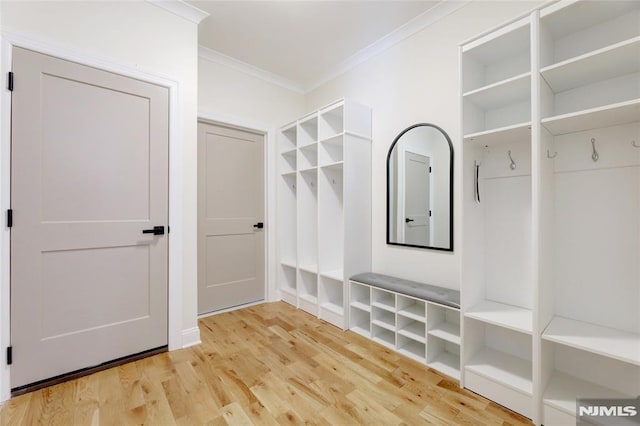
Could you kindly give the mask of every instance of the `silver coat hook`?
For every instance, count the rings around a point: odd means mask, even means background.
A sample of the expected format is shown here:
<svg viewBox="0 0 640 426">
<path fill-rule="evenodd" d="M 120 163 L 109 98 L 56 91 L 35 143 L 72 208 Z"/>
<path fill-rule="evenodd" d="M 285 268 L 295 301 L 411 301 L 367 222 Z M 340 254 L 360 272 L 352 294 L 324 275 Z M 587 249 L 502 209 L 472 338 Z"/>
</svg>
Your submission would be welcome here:
<svg viewBox="0 0 640 426">
<path fill-rule="evenodd" d="M 547 148 L 547 158 L 552 159 L 556 157 L 557 156 L 557 152 L 553 152 L 555 153 L 552 155 L 550 155 L 550 152 Z"/>
<path fill-rule="evenodd" d="M 595 144 L 596 141 L 595 138 L 593 138 L 591 139 L 592 147 L 593 151 L 592 156 L 593 161 L 596 162 L 599 160 L 599 155 L 596 149 Z"/>
<path fill-rule="evenodd" d="M 509 158 L 511 162 L 510 167 L 511 170 L 515 170 L 516 168 L 516 164 L 512 157 L 511 152 L 511 150 L 509 150 L 508 153 Z"/>
<path fill-rule="evenodd" d="M 640 145 L 636 144 L 636 141 L 634 140 L 632 140 L 631 145 L 636 148 L 640 148 Z"/>
</svg>

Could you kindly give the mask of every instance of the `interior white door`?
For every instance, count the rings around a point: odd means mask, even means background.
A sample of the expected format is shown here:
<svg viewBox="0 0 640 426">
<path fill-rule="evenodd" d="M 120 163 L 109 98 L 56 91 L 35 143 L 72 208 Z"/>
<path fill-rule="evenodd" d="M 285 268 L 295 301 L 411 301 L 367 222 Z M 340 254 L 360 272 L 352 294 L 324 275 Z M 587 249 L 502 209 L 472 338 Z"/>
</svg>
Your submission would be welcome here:
<svg viewBox="0 0 640 426">
<path fill-rule="evenodd" d="M 430 158 L 426 156 L 407 151 L 405 151 L 405 175 L 404 179 L 405 193 L 405 227 L 404 231 L 406 244 L 422 245 L 430 245 Z"/>
<path fill-rule="evenodd" d="M 12 99 L 12 184 L 11 201 L 14 217 L 11 235 L 11 338 L 13 349 L 11 384 L 14 388 L 166 345 L 167 341 L 167 236 L 142 233 L 146 229 L 168 224 L 168 90 L 155 85 L 22 49 L 16 48 L 13 57 L 15 84 Z"/>
<path fill-rule="evenodd" d="M 199 123 L 198 204 L 199 225 L 198 276 L 198 312 L 202 314 L 265 299 L 265 242 L 263 229 L 264 201 L 264 135 L 207 123 Z"/>
</svg>

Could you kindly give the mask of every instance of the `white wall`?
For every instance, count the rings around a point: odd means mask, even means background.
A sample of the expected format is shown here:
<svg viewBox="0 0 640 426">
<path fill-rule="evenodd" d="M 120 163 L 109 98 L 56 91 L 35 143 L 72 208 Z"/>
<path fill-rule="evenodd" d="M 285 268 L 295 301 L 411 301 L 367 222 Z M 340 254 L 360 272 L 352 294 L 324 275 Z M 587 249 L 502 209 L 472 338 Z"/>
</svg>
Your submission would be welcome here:
<svg viewBox="0 0 640 426">
<path fill-rule="evenodd" d="M 183 148 L 183 241 L 173 241 L 181 246 L 183 255 L 182 294 L 182 313 L 181 330 L 190 330 L 197 325 L 196 308 L 197 246 L 196 242 L 197 210 L 196 198 L 197 176 L 196 163 L 197 81 L 197 28 L 195 24 L 146 2 L 99 2 L 95 1 L 77 2 L 57 2 L 3 1 L 2 6 L 2 30 L 20 34 L 38 41 L 104 60 L 151 74 L 159 75 L 180 82 L 178 112 L 182 128 Z M 3 127 L 9 123 L 1 123 Z"/>
<path fill-rule="evenodd" d="M 295 92 L 206 59 L 200 58 L 198 68 L 198 104 L 199 112 L 212 114 L 252 122 L 276 129 L 287 123 L 296 119 L 305 113 L 305 101 L 303 95 Z"/>
<path fill-rule="evenodd" d="M 340 97 L 346 97 L 371 106 L 373 110 L 373 163 L 372 262 L 374 271 L 453 288 L 459 289 L 461 204 L 461 175 L 459 155 L 461 149 L 459 98 L 458 44 L 523 13 L 543 2 L 513 1 L 474 1 L 386 51 L 306 95 L 307 110 L 312 110 Z M 420 122 L 437 124 L 448 133 L 454 145 L 454 253 L 448 253 L 390 246 L 385 243 L 386 199 L 386 154 L 396 135 L 410 125 Z"/>
</svg>

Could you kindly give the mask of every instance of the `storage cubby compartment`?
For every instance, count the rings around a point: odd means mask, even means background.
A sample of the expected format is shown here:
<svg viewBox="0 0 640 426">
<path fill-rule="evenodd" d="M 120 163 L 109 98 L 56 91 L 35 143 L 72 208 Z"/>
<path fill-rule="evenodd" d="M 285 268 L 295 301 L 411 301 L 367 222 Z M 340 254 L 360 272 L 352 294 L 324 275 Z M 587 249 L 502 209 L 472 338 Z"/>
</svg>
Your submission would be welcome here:
<svg viewBox="0 0 640 426">
<path fill-rule="evenodd" d="M 282 263 L 279 267 L 279 275 L 280 279 L 279 286 L 281 293 L 282 299 L 286 302 L 292 305 L 297 306 L 297 297 L 296 274 L 296 268 Z"/>
<path fill-rule="evenodd" d="M 540 38 L 541 66 L 545 67 L 574 59 L 610 48 L 631 40 L 639 36 L 640 4 L 636 1 L 581 1 L 568 5 L 558 4 L 541 10 Z M 603 62 L 602 66 L 609 66 Z"/>
<path fill-rule="evenodd" d="M 376 288 L 372 288 L 372 306 L 374 306 L 387 311 L 395 312 L 395 294 L 387 291 L 381 290 Z"/>
<path fill-rule="evenodd" d="M 530 48 L 530 32 L 529 17 L 510 25 L 496 37 L 491 36 L 487 39 L 481 39 L 468 45 L 463 48 L 463 68 L 462 73 L 464 94 L 529 73 L 531 69 Z"/>
<path fill-rule="evenodd" d="M 319 145 L 319 165 L 322 166 L 330 165 L 342 162 L 344 158 L 344 143 L 343 145 L 344 135 L 339 135 L 328 139 L 321 141 Z"/>
<path fill-rule="evenodd" d="M 474 391 L 530 418 L 533 412 L 532 349 L 532 339 L 529 335 L 467 318 L 465 322 L 465 353 L 467 358 L 465 364 L 465 386 Z"/>
<path fill-rule="evenodd" d="M 550 424 L 551 419 L 563 415 L 575 419 L 577 398 L 613 399 L 622 398 L 632 399 L 640 395 L 640 365 L 627 363 L 548 341 L 543 341 L 542 349 L 543 403 L 543 418 L 544 424 Z"/>
<path fill-rule="evenodd" d="M 424 344 L 426 343 L 426 323 L 419 321 L 399 315 L 398 314 L 397 321 L 397 334 Z"/>
<path fill-rule="evenodd" d="M 324 167 L 319 170 L 319 207 L 319 227 L 324 230 L 319 236 L 319 265 L 321 274 L 340 280 L 344 280 L 344 232 L 343 183 L 343 172 L 342 165 L 338 167 Z"/>
<path fill-rule="evenodd" d="M 317 219 L 317 171 L 313 170 L 299 173 L 299 191 L 298 195 L 299 199 L 298 208 L 298 267 L 309 272 L 317 273 L 317 228 L 318 224 Z"/>
<path fill-rule="evenodd" d="M 371 336 L 370 311 L 361 310 L 359 305 L 356 305 L 352 302 L 350 310 L 350 330 L 363 336 L 370 338 Z"/>
<path fill-rule="evenodd" d="M 298 293 L 300 308 L 315 315 L 318 314 L 317 304 L 318 300 L 318 278 L 316 274 L 301 270 L 299 270 Z"/>
<path fill-rule="evenodd" d="M 623 1 L 613 2 L 595 2 L 583 1 L 564 7 L 549 7 L 541 19 L 541 73 L 543 77 L 541 91 L 542 124 L 554 135 L 635 122 L 640 112 L 640 24 L 640 7 L 638 2 Z"/>
<path fill-rule="evenodd" d="M 278 231 L 280 243 L 279 251 L 281 263 L 292 267 L 296 266 L 296 210 L 296 175 L 295 174 L 285 175 L 280 177 L 279 194 L 279 214 Z"/>
<path fill-rule="evenodd" d="M 427 345 L 428 352 L 427 355 L 427 365 L 432 368 L 457 380 L 460 380 L 460 347 L 459 345 L 432 335 L 429 335 Z"/>
<path fill-rule="evenodd" d="M 531 145 L 529 141 L 518 141 L 483 147 L 475 145 L 471 142 L 465 142 L 465 150 L 479 166 L 477 174 L 468 177 L 475 201 L 468 200 L 465 221 L 468 230 L 465 235 L 466 260 L 464 270 L 465 290 L 469 296 L 465 316 L 488 323 L 531 334 L 534 292 L 532 256 L 532 220 Z"/>
<path fill-rule="evenodd" d="M 398 352 L 411 358 L 419 362 L 424 363 L 426 358 L 426 346 L 424 341 L 421 342 L 414 339 L 401 334 L 397 335 L 397 348 Z"/>
<path fill-rule="evenodd" d="M 317 112 L 302 119 L 298 123 L 298 147 L 302 147 L 310 144 L 318 142 L 318 121 Z"/>
<path fill-rule="evenodd" d="M 284 127 L 280 132 L 280 147 L 279 151 L 282 152 L 289 151 L 295 149 L 297 144 L 297 128 L 296 123 L 294 123 Z"/>
<path fill-rule="evenodd" d="M 384 328 L 394 333 L 396 329 L 396 321 L 395 314 L 387 310 L 374 306 L 372 308 L 372 324 L 373 324 L 379 327 Z"/>
<path fill-rule="evenodd" d="M 286 151 L 281 153 L 281 164 L 280 169 L 282 174 L 285 174 L 297 171 L 297 149 Z"/>
<path fill-rule="evenodd" d="M 318 147 L 318 143 L 313 143 L 298 149 L 298 155 L 299 169 L 302 170 L 310 169 L 316 167 L 317 167 Z"/>
<path fill-rule="evenodd" d="M 340 104 L 329 107 L 321 111 L 319 117 L 319 138 L 322 140 L 335 136 L 344 132 L 344 106 L 341 102 Z"/>
<path fill-rule="evenodd" d="M 371 288 L 368 286 L 350 282 L 350 305 L 362 311 L 371 312 Z"/>
<path fill-rule="evenodd" d="M 320 312 L 320 318 L 342 328 L 345 328 L 344 319 L 344 289 L 342 281 L 322 276 L 320 276 L 319 298 Z"/>
<path fill-rule="evenodd" d="M 460 314 L 459 310 L 431 303 L 428 303 L 428 335 L 459 346 L 461 342 L 460 335 Z"/>
<path fill-rule="evenodd" d="M 397 297 L 397 309 L 398 315 L 407 318 L 424 323 L 427 317 L 425 301 L 405 296 L 399 295 Z"/>
<path fill-rule="evenodd" d="M 395 350 L 395 333 L 387 328 L 379 326 L 374 321 L 372 324 L 371 338 L 376 342 Z"/>
</svg>

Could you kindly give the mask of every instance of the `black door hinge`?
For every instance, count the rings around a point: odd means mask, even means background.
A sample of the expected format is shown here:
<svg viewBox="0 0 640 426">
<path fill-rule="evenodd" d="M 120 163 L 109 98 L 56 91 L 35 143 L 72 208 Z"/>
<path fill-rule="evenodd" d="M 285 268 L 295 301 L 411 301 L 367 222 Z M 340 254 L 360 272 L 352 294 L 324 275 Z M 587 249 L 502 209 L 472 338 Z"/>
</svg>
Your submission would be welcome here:
<svg viewBox="0 0 640 426">
<path fill-rule="evenodd" d="M 12 351 L 12 346 L 8 346 L 7 349 L 6 357 L 7 361 L 7 365 L 12 365 L 13 360 Z"/>
<path fill-rule="evenodd" d="M 8 82 L 7 87 L 9 91 L 13 91 L 14 85 L 14 73 L 12 72 L 8 72 Z"/>
<path fill-rule="evenodd" d="M 13 214 L 12 209 L 8 209 L 7 212 L 7 227 L 10 228 L 12 227 L 13 223 Z"/>
</svg>

